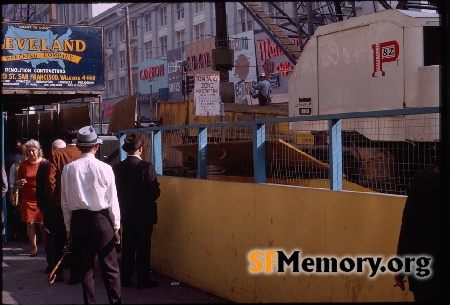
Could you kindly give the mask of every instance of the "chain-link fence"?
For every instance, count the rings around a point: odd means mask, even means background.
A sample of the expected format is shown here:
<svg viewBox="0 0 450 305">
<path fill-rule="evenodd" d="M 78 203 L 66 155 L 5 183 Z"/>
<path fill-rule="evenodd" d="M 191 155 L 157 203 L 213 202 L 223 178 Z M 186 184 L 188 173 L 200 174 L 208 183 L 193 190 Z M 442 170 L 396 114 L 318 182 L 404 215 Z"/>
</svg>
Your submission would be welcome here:
<svg viewBox="0 0 450 305">
<path fill-rule="evenodd" d="M 438 106 L 429 108 L 409 109 L 310 117 L 295 117 L 257 120 L 245 122 L 223 123 L 157 127 L 133 130 L 145 135 L 148 139 L 144 158 L 160 164 L 159 173 L 164 175 L 240 182 L 257 183 L 261 182 L 296 186 L 406 195 L 415 172 L 431 164 L 435 163 L 440 153 L 440 118 Z M 160 144 L 155 144 L 154 138 L 160 139 Z"/>
</svg>

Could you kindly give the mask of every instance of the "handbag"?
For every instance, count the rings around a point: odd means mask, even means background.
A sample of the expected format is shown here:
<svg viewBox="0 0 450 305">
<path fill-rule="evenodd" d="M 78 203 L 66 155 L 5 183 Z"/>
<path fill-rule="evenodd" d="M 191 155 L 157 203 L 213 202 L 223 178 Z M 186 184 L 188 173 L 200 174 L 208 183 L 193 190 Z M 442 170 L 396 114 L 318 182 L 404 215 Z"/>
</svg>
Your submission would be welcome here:
<svg viewBox="0 0 450 305">
<path fill-rule="evenodd" d="M 19 189 L 15 187 L 13 188 L 13 192 L 11 200 L 11 205 L 14 206 L 18 206 L 20 203 L 20 196 Z"/>
</svg>

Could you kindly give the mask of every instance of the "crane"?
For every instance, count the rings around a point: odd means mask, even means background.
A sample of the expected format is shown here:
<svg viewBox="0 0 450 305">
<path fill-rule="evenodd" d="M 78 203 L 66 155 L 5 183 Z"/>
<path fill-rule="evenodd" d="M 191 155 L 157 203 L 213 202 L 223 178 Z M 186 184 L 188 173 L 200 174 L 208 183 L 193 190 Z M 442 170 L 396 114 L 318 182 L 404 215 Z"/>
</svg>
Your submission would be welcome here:
<svg viewBox="0 0 450 305">
<path fill-rule="evenodd" d="M 289 16 L 282 7 L 275 2 L 265 2 L 272 8 L 275 14 L 269 14 L 256 2 L 239 2 L 267 34 L 294 65 L 295 65 L 302 52 L 303 48 L 314 33 L 316 28 L 321 25 L 339 21 L 356 16 L 356 3 L 361 1 L 320 1 L 316 2 L 306 1 L 301 1 L 297 2 L 292 2 L 294 15 L 293 17 Z M 393 8 L 405 10 L 414 9 L 438 10 L 437 1 L 398 1 L 396 7 L 392 7 L 388 1 L 372 1 L 378 3 L 385 9 L 389 9 Z M 300 44 L 298 48 L 291 40 L 291 38 L 299 38 Z M 285 21 L 282 25 L 275 23 L 273 19 L 281 19 Z"/>
</svg>

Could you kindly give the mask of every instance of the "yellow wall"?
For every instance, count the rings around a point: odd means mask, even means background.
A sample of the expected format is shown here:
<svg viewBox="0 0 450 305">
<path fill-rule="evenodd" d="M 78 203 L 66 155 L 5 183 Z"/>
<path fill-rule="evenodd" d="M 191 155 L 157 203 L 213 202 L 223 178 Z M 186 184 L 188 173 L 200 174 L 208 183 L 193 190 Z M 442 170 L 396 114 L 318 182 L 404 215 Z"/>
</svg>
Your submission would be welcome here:
<svg viewBox="0 0 450 305">
<path fill-rule="evenodd" d="M 390 196 L 371 193 L 341 192 L 326 190 L 264 184 L 241 183 L 168 177 L 159 177 L 162 193 L 158 203 L 159 220 L 154 229 L 151 260 L 153 269 L 169 277 L 235 302 L 363 302 L 412 301 L 412 294 L 393 287 L 394 281 L 391 273 L 380 274 L 374 279 L 370 279 L 368 274 L 330 275 L 284 273 L 280 275 L 255 275 L 248 272 L 250 264 L 247 258 L 248 253 L 255 249 L 269 249 L 284 250 L 289 254 L 294 250 L 301 250 L 301 257 L 322 255 L 328 257 L 382 256 L 387 259 L 395 254 L 405 200 L 405 196 Z"/>
</svg>

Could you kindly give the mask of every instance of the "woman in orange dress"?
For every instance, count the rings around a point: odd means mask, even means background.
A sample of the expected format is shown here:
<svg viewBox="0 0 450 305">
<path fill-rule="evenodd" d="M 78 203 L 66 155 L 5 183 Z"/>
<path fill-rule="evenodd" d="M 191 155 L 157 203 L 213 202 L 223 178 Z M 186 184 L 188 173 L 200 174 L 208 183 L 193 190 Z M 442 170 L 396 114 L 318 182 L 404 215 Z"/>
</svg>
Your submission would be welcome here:
<svg viewBox="0 0 450 305">
<path fill-rule="evenodd" d="M 31 243 L 31 252 L 30 256 L 33 257 L 37 256 L 37 243 L 36 228 L 35 224 L 37 224 L 43 237 L 44 242 L 45 244 L 45 232 L 43 222 L 43 213 L 39 209 L 37 205 L 36 190 L 36 178 L 37 170 L 41 161 L 44 160 L 41 147 L 38 141 L 32 139 L 26 142 L 25 144 L 27 159 L 22 161 L 18 169 L 18 173 L 16 183 L 17 187 L 21 188 L 21 199 L 20 204 L 21 216 L 21 220 L 27 224 L 27 234 Z"/>
</svg>

